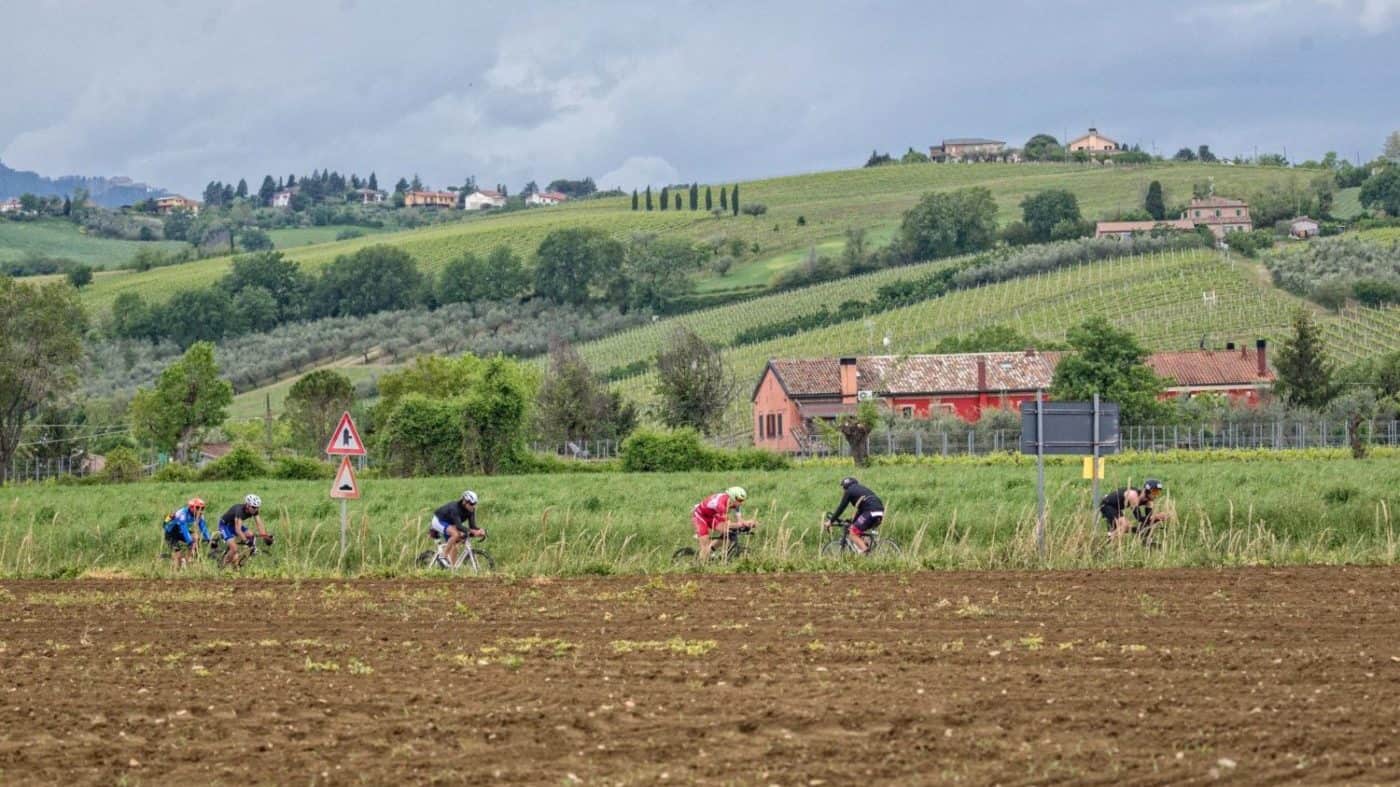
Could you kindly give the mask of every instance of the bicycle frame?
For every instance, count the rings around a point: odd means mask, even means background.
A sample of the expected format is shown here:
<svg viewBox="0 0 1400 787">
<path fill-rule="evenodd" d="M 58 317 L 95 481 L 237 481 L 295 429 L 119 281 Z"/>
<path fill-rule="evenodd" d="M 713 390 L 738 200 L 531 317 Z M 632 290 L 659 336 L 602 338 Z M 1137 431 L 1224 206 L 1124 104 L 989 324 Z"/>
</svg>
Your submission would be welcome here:
<svg viewBox="0 0 1400 787">
<path fill-rule="evenodd" d="M 472 545 L 472 538 L 466 538 L 461 542 L 455 562 L 449 560 L 447 556 L 448 541 L 444 539 L 438 544 L 435 561 L 438 565 L 456 571 L 469 562 L 473 571 L 480 571 L 481 567 L 477 562 L 475 550 Z"/>
</svg>

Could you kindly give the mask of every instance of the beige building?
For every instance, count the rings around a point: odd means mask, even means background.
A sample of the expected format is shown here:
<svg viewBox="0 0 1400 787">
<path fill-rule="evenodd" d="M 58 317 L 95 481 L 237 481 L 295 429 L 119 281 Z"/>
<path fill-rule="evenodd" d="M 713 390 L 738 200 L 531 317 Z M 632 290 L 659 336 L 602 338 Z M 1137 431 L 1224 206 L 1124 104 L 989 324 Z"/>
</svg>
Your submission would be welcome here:
<svg viewBox="0 0 1400 787">
<path fill-rule="evenodd" d="M 1191 221 L 1193 225 L 1206 225 L 1217 238 L 1223 238 L 1227 233 L 1238 231 L 1251 231 L 1253 227 L 1247 204 L 1244 200 L 1237 200 L 1215 196 L 1193 199 L 1182 217 Z"/>
<path fill-rule="evenodd" d="M 961 161 L 994 159 L 1004 157 L 1006 142 L 983 138 L 955 138 L 943 140 L 942 145 L 930 147 L 930 158 L 936 161 Z"/>
<path fill-rule="evenodd" d="M 199 203 L 179 195 L 172 195 L 158 198 L 155 202 L 157 210 L 160 214 L 167 214 L 181 210 L 195 213 L 199 213 Z"/>
<path fill-rule="evenodd" d="M 457 193 L 449 191 L 406 191 L 403 204 L 407 207 L 421 206 L 454 208 L 457 204 L 458 198 Z"/>
<path fill-rule="evenodd" d="M 1090 127 L 1087 133 L 1066 143 L 1070 152 L 1083 151 L 1094 153 L 1104 152 L 1111 153 L 1125 149 L 1119 142 L 1101 134 L 1096 128 Z"/>
<path fill-rule="evenodd" d="M 1123 239 L 1130 239 L 1133 235 L 1151 232 L 1158 229 L 1164 229 L 1178 231 L 1192 231 L 1195 227 L 1188 219 L 1156 221 L 1149 220 L 1141 221 L 1097 221 L 1095 234 L 1095 238 L 1112 237 Z"/>
</svg>

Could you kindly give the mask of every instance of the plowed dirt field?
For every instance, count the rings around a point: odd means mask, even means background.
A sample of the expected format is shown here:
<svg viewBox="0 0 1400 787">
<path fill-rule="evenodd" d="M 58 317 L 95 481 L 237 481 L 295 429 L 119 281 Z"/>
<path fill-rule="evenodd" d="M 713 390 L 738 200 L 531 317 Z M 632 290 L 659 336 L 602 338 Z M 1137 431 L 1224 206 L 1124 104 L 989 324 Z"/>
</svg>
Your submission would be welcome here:
<svg viewBox="0 0 1400 787">
<path fill-rule="evenodd" d="M 1110 783 L 1400 783 L 1400 569 L 1314 568 L 1087 572 L 679 576 L 566 580 L 277 582 L 15 581 L 0 584 L 0 784 L 12 784 L 844 784 L 897 783 L 1106 784 Z"/>
</svg>

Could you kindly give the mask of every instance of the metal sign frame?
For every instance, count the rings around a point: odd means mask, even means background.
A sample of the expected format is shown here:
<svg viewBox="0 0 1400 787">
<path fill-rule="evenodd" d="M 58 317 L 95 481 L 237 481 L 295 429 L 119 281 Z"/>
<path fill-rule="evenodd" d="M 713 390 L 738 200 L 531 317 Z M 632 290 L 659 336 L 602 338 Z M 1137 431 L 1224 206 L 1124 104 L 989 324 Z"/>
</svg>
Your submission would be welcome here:
<svg viewBox="0 0 1400 787">
<path fill-rule="evenodd" d="M 1021 452 L 1037 456 L 1037 492 L 1038 498 L 1036 532 L 1037 552 L 1043 560 L 1046 556 L 1045 531 L 1047 525 L 1044 460 L 1046 454 L 1090 455 L 1096 471 L 1100 456 L 1118 453 L 1121 446 L 1118 404 L 1103 403 L 1096 392 L 1091 402 L 1045 402 L 1042 390 L 1037 390 L 1035 401 L 1021 404 L 1022 423 Z M 1092 483 L 1092 499 L 1094 506 L 1098 506 L 1099 478 L 1095 471 Z"/>
</svg>

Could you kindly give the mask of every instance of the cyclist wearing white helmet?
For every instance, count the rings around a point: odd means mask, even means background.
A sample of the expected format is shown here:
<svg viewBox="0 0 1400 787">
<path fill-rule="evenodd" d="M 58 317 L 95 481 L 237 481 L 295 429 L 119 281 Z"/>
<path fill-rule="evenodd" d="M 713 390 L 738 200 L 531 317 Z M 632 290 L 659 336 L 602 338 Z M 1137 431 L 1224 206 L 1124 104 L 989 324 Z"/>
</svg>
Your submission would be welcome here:
<svg viewBox="0 0 1400 787">
<path fill-rule="evenodd" d="M 468 537 L 485 538 L 486 532 L 477 526 L 476 519 L 477 494 L 471 490 L 467 490 L 457 499 L 441 506 L 434 512 L 429 531 L 429 536 L 434 539 L 443 538 L 447 540 L 446 551 L 448 560 L 455 565 L 458 545 Z"/>
<path fill-rule="evenodd" d="M 713 543 L 711 536 L 712 532 L 722 537 L 727 535 L 732 526 L 752 526 L 754 523 L 739 521 L 740 509 L 748 496 L 746 490 L 738 486 L 732 486 L 726 490 L 709 496 L 694 507 L 692 514 L 692 521 L 699 544 L 699 557 L 702 562 L 709 558 Z"/>
<path fill-rule="evenodd" d="M 239 550 L 240 545 L 252 545 L 254 537 L 253 532 L 244 524 L 250 520 L 255 523 L 258 534 L 269 546 L 273 540 L 272 535 L 267 531 L 260 515 L 262 501 L 256 494 L 248 494 L 241 503 L 235 504 L 220 517 L 218 525 L 220 537 L 227 545 L 228 549 L 225 560 L 236 568 L 244 557 Z"/>
</svg>

